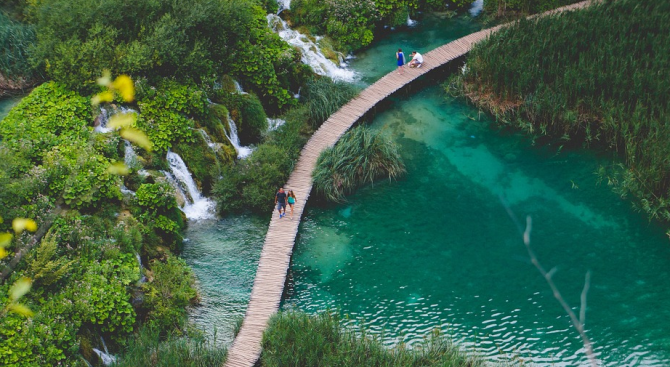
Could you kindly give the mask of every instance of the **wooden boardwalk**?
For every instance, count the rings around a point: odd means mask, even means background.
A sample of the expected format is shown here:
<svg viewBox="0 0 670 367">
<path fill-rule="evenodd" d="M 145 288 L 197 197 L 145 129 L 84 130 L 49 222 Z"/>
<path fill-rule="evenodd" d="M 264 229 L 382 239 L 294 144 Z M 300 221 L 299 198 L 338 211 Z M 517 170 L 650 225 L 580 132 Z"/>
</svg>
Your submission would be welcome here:
<svg viewBox="0 0 670 367">
<path fill-rule="evenodd" d="M 367 112 L 390 95 L 424 74 L 466 54 L 475 43 L 486 38 L 489 34 L 498 30 L 500 26 L 477 32 L 451 42 L 424 54 L 424 65 L 417 69 L 405 68 L 403 75 L 393 71 L 367 88 L 332 115 L 328 119 L 314 134 L 302 150 L 301 155 L 285 187 L 294 191 L 298 199 L 295 208 L 293 221 L 287 217 L 281 219 L 274 209 L 261 255 L 250 299 L 242 327 L 229 351 L 225 367 L 253 367 L 260 355 L 262 335 L 271 316 L 278 311 L 295 240 L 303 210 L 312 188 L 312 174 L 319 156 L 325 149 L 334 145 L 345 132 Z M 585 7 L 589 0 L 557 9 L 543 14 L 553 13 Z"/>
</svg>

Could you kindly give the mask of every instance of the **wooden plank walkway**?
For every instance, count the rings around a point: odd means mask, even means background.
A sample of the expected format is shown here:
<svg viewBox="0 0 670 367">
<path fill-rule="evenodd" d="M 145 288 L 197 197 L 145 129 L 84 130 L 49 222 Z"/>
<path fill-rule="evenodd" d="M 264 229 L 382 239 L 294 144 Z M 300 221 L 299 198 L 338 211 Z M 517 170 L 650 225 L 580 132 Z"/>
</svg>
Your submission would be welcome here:
<svg viewBox="0 0 670 367">
<path fill-rule="evenodd" d="M 229 351 L 225 367 L 253 367 L 260 355 L 262 335 L 271 316 L 278 311 L 295 240 L 303 210 L 312 189 L 312 174 L 319 156 L 325 149 L 334 145 L 345 132 L 367 112 L 390 95 L 422 75 L 430 71 L 466 54 L 475 44 L 500 28 L 499 26 L 470 34 L 424 54 L 424 65 L 417 69 L 405 68 L 403 75 L 394 71 L 388 74 L 367 88 L 332 115 L 328 119 L 314 134 L 302 150 L 301 155 L 285 187 L 294 191 L 298 199 L 295 205 L 293 221 L 287 217 L 280 219 L 278 213 L 274 210 L 261 255 L 250 299 L 242 327 Z M 547 12 L 542 15 L 585 7 L 590 1 L 582 2 Z"/>
</svg>

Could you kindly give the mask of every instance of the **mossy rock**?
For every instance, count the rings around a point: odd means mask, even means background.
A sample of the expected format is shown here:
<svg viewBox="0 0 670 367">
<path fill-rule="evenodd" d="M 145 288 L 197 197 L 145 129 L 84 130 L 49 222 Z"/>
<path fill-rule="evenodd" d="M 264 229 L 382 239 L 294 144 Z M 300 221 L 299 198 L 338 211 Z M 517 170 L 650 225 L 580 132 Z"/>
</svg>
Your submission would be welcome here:
<svg viewBox="0 0 670 367">
<path fill-rule="evenodd" d="M 223 75 L 220 81 L 221 85 L 221 89 L 229 93 L 235 93 L 237 90 L 235 83 L 235 79 L 229 75 Z"/>
<path fill-rule="evenodd" d="M 254 94 L 232 94 L 228 99 L 227 104 L 231 117 L 236 125 L 239 138 L 242 145 L 247 145 L 259 143 L 263 133 L 267 131 L 268 126 L 267 121 L 267 116 L 259 99 Z"/>
</svg>

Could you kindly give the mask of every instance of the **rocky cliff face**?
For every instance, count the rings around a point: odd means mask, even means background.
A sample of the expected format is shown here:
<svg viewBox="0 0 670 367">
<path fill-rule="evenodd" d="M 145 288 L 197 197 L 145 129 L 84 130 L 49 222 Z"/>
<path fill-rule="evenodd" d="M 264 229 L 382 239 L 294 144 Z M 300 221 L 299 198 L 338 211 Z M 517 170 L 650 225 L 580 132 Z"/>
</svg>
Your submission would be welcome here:
<svg viewBox="0 0 670 367">
<path fill-rule="evenodd" d="M 25 93 L 27 89 L 30 89 L 35 86 L 39 83 L 37 79 L 30 79 L 23 77 L 8 77 L 1 73 L 0 74 L 0 98 L 12 95 L 18 94 Z"/>
</svg>

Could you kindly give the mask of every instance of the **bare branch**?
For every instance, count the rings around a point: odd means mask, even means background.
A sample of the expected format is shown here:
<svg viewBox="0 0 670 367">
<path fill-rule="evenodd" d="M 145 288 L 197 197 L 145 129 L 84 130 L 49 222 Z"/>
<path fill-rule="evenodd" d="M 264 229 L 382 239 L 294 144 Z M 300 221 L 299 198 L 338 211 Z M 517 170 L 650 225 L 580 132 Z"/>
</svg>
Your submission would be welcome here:
<svg viewBox="0 0 670 367">
<path fill-rule="evenodd" d="M 585 321 L 587 302 L 587 295 L 590 285 L 590 271 L 587 271 L 585 278 L 584 287 L 582 291 L 581 298 L 580 314 L 580 318 L 579 320 L 582 325 L 586 324 L 585 323 Z"/>
<path fill-rule="evenodd" d="M 593 367 L 598 367 L 599 365 L 594 353 L 590 339 L 586 335 L 583 322 L 580 321 L 564 299 L 551 278 L 551 274 L 544 269 L 530 246 L 530 236 L 532 229 L 532 220 L 530 216 L 527 215 L 526 228 L 523 234 L 524 243 L 532 262 L 545 279 L 552 291 L 555 297 L 569 316 L 573 325 L 577 330 L 581 337 L 585 348 L 585 353 L 590 362 Z M 585 288 L 582 293 L 582 304 L 585 308 L 580 311 L 580 317 L 583 312 L 585 318 L 586 294 L 590 280 L 590 273 L 587 271 Z"/>
</svg>

